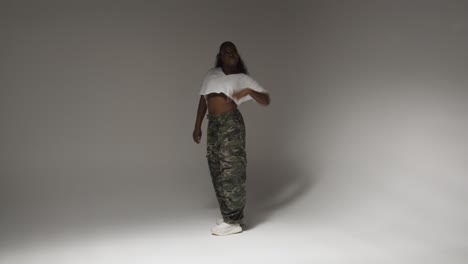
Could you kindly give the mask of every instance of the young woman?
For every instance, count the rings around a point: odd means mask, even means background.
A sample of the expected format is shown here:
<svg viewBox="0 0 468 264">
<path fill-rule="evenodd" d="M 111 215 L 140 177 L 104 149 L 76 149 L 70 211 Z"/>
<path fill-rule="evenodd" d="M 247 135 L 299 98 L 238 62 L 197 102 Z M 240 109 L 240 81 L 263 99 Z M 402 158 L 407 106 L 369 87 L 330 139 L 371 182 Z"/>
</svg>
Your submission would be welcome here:
<svg viewBox="0 0 468 264">
<path fill-rule="evenodd" d="M 271 102 L 268 92 L 253 79 L 249 76 L 246 68 L 233 43 L 228 41 L 221 44 L 216 59 L 216 66 L 209 70 L 205 76 L 200 93 L 200 97 L 193 138 L 196 143 L 200 143 L 202 134 L 201 126 L 205 113 L 208 108 L 207 149 L 207 158 L 212 181 L 223 219 L 217 219 L 217 225 L 210 229 L 213 235 L 227 235 L 242 232 L 242 227 L 245 223 L 243 210 L 246 202 L 246 169 L 247 161 L 245 143 L 246 132 L 243 117 L 237 107 L 243 102 L 253 99 L 262 105 L 267 105 Z"/>
</svg>

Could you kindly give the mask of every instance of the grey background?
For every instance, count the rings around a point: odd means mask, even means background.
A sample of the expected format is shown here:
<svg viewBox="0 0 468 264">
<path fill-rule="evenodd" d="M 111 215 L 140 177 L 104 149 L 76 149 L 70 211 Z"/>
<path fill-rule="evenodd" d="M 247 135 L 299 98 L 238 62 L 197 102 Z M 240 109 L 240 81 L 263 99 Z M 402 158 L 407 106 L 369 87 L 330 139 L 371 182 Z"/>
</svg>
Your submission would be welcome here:
<svg viewBox="0 0 468 264">
<path fill-rule="evenodd" d="M 32 2 L 2 1 L 0 9 L 0 125 L 0 183 L 1 243 L 8 248 L 61 234 L 100 230 L 121 225 L 157 223 L 164 229 L 164 225 L 187 219 L 201 210 L 218 208 L 206 161 L 206 118 L 203 123 L 202 144 L 196 145 L 192 139 L 202 77 L 213 64 L 220 44 L 227 39 L 235 43 L 252 76 L 270 92 L 271 103 L 267 108 L 250 101 L 240 106 L 247 128 L 248 181 L 247 216 L 253 227 L 274 220 L 274 214 L 287 209 L 302 221 L 322 221 L 344 227 L 353 235 L 391 238 L 394 244 L 413 245 L 421 255 L 432 254 L 431 259 L 463 263 L 467 258 L 467 146 L 468 52 L 467 1 L 210 1 L 178 1 L 77 2 L 67 1 Z"/>
</svg>

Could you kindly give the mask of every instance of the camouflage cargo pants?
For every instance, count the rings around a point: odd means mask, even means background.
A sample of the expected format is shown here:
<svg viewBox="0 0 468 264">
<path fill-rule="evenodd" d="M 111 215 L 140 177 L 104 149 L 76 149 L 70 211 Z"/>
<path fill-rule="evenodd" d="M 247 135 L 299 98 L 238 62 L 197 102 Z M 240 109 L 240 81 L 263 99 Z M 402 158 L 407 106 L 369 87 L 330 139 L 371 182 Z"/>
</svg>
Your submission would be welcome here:
<svg viewBox="0 0 468 264">
<path fill-rule="evenodd" d="M 207 115 L 208 119 L 207 138 L 207 158 L 212 181 L 223 218 L 226 223 L 238 223 L 244 216 L 244 209 L 246 201 L 246 169 L 247 161 L 245 145 L 245 137 L 246 135 L 243 117 L 238 109 L 237 109 L 217 115 Z"/>
</svg>

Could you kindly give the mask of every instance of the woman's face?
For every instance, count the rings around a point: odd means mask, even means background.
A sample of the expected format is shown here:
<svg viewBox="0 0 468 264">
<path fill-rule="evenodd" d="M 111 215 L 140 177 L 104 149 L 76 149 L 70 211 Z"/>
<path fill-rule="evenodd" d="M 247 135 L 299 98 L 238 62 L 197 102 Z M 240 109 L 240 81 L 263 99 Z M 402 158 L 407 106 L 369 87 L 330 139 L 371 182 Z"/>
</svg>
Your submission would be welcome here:
<svg viewBox="0 0 468 264">
<path fill-rule="evenodd" d="M 221 58 L 222 61 L 224 65 L 235 66 L 238 64 L 239 60 L 239 55 L 235 46 L 231 45 L 227 45 L 223 47 L 222 47 L 220 52 Z"/>
</svg>

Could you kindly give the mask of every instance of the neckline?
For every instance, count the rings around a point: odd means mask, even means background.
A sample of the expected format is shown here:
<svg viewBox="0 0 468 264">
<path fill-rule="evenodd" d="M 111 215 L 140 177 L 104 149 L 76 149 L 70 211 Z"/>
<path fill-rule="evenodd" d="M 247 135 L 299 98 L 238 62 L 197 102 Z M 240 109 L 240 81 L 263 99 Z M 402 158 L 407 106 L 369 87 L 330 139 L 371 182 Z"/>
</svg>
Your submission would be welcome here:
<svg viewBox="0 0 468 264">
<path fill-rule="evenodd" d="M 224 75 L 222 76 L 227 76 L 236 75 L 243 74 L 241 72 L 239 73 L 225 74 L 222 68 L 223 67 L 217 67 L 218 69 L 221 73 L 222 74 Z"/>
</svg>

